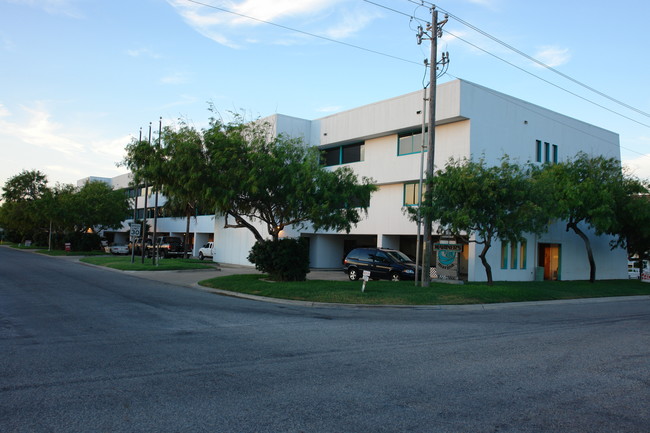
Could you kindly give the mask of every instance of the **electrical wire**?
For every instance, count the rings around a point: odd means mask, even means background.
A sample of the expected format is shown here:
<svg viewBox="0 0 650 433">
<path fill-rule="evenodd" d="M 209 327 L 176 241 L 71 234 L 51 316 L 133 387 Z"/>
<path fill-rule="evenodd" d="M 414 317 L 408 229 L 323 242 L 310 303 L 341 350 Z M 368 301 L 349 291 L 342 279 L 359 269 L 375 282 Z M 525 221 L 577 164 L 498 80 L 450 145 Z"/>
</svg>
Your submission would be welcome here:
<svg viewBox="0 0 650 433">
<path fill-rule="evenodd" d="M 345 42 L 331 38 L 297 29 L 269 21 L 250 16 L 196 0 L 186 0 L 187 2 L 213 9 L 287 30 L 371 53 L 420 66 L 418 62 Z M 650 115 L 644 112 L 607 95 L 568 76 L 502 41 L 443 9 L 438 6 L 439 10 L 461 23 L 520 55 L 601 96 L 640 114 L 650 117 Z M 644 123 L 606 107 L 528 71 L 450 32 L 446 31 L 451 36 L 509 65 L 569 94 L 640 125 L 650 128 L 649 124 Z M 365 2 L 390 11 L 397 14 L 405 16 L 422 23 L 429 23 L 428 21 L 395 9 L 380 4 L 370 0 L 362 0 Z M 422 7 L 426 3 L 433 7 L 437 7 L 430 2 L 411 0 L 405 0 Z M 443 69 L 439 75 L 444 75 L 447 71 L 448 65 L 443 65 Z"/>
<path fill-rule="evenodd" d="M 446 30 L 446 33 L 491 56 L 509 65 L 546 83 L 563 91 L 603 109 L 640 125 L 650 128 L 650 124 L 646 124 L 602 105 L 578 94 L 562 87 L 531 72 L 488 51 Z"/>
<path fill-rule="evenodd" d="M 590 91 L 615 103 L 642 115 L 650 118 L 650 114 L 604 93 L 550 66 L 505 42 L 486 32 L 446 10 L 427 1 L 406 0 L 408 2 L 422 6 L 425 2 L 432 7 L 436 7 L 439 10 L 455 20 L 482 35 L 536 64 Z M 637 122 L 644 126 L 649 126 L 641 122 Z M 608 109 L 615 114 L 620 114 Z M 475 44 L 469 44 L 477 48 Z M 462 41 L 468 43 L 468 42 L 460 38 Z M 487 53 L 487 50 L 481 50 Z M 531 74 L 538 78 L 535 74 Z M 592 101 L 582 98 L 590 102 Z M 574 95 L 572 92 L 568 92 Z"/>
<path fill-rule="evenodd" d="M 414 64 L 419 66 L 422 65 L 418 62 L 378 51 L 368 48 L 352 44 L 316 34 L 293 28 L 269 21 L 257 18 L 205 3 L 197 0 L 185 0 L 185 1 L 224 12 L 255 21 L 270 25 L 287 30 L 327 41 L 379 55 L 408 63 Z"/>
</svg>

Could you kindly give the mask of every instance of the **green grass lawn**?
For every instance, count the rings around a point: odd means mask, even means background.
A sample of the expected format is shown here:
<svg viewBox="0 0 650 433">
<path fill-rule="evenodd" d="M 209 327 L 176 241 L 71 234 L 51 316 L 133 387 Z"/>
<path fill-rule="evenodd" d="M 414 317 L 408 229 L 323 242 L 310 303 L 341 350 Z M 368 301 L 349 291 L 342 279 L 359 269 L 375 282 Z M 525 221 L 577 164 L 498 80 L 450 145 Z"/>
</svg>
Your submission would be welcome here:
<svg viewBox="0 0 650 433">
<path fill-rule="evenodd" d="M 121 256 L 103 255 L 105 256 L 87 257 L 80 259 L 81 262 L 108 267 L 120 270 L 141 271 L 152 271 L 198 269 L 213 269 L 217 265 L 213 262 L 201 261 L 197 259 L 188 259 L 174 258 L 160 259 L 158 266 L 152 265 L 152 259 L 145 258 L 145 263 L 142 263 L 142 256 L 136 256 L 133 264 L 131 262 L 131 256 Z"/>
<path fill-rule="evenodd" d="M 413 282 L 368 281 L 365 292 L 361 292 L 362 282 L 342 281 L 323 281 L 313 280 L 301 282 L 273 282 L 264 280 L 260 275 L 251 274 L 219 277 L 199 282 L 203 286 L 237 292 L 275 298 L 319 302 L 388 305 L 445 305 L 478 304 L 568 299 L 619 296 L 650 295 L 650 284 L 635 280 L 616 280 L 598 281 L 593 284 L 586 281 L 528 282 L 495 282 L 493 286 L 482 283 L 466 283 L 462 285 L 439 283 L 432 283 L 429 288 L 416 287 Z"/>
</svg>

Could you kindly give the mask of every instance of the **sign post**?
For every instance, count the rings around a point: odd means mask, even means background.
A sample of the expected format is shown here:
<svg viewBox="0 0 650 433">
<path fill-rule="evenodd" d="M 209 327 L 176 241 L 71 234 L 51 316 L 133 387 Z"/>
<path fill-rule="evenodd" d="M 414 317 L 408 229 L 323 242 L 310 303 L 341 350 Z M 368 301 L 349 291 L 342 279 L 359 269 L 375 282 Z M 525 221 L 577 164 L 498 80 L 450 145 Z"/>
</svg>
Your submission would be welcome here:
<svg viewBox="0 0 650 433">
<path fill-rule="evenodd" d="M 370 276 L 370 271 L 366 271 L 363 271 L 362 277 L 363 281 L 362 286 L 362 294 L 365 290 L 366 284 L 369 280 Z"/>
<path fill-rule="evenodd" d="M 437 251 L 437 261 L 436 270 L 439 279 L 459 280 L 459 268 L 458 257 L 463 249 L 463 245 L 457 244 L 450 244 L 436 243 L 433 248 Z"/>
<path fill-rule="evenodd" d="M 135 245 L 135 240 L 139 237 L 141 236 L 141 224 L 139 223 L 131 223 L 130 225 L 130 229 L 131 251 L 131 263 L 134 263 Z M 143 245 L 144 247 L 144 243 L 143 241 Z"/>
</svg>

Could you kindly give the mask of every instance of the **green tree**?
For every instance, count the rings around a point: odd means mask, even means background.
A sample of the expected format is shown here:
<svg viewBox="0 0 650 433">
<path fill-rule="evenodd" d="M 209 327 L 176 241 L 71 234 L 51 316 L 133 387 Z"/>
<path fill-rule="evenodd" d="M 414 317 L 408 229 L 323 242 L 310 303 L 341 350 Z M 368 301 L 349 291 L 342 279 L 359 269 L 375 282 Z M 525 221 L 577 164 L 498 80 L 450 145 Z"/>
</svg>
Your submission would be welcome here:
<svg viewBox="0 0 650 433">
<path fill-rule="evenodd" d="M 282 230 L 288 226 L 302 228 L 309 224 L 316 230 L 348 230 L 360 221 L 369 204 L 371 194 L 376 188 L 369 179 L 363 178 L 361 183 L 349 167 L 342 167 L 332 171 L 321 164 L 320 154 L 316 148 L 306 145 L 301 139 L 272 134 L 269 125 L 259 122 L 244 123 L 239 115 L 229 124 L 213 118 L 208 129 L 204 131 L 204 140 L 208 153 L 211 180 L 207 184 L 206 195 L 213 199 L 217 210 L 225 215 L 227 227 L 249 229 L 258 241 L 263 241 L 264 237 L 255 226 L 256 221 L 265 224 L 269 236 L 276 242 Z"/>
<path fill-rule="evenodd" d="M 43 209 L 38 203 L 45 195 L 49 194 L 46 175 L 36 170 L 29 171 L 23 170 L 22 172 L 8 179 L 4 186 L 2 195 L 3 203 L 0 209 L 0 225 L 5 229 L 17 233 L 21 243 L 38 234 L 42 227 L 44 218 Z"/>
<path fill-rule="evenodd" d="M 543 208 L 531 198 L 536 196 L 536 185 L 531 176 L 531 166 L 524 167 L 511 162 L 505 157 L 498 166 L 487 166 L 484 160 L 474 161 L 468 159 L 450 160 L 444 170 L 437 171 L 436 175 L 426 180 L 427 188 L 421 210 L 422 215 L 429 214 L 432 221 L 437 221 L 442 229 L 449 230 L 456 235 L 466 237 L 468 241 L 483 245 L 479 257 L 485 269 L 488 286 L 493 284 L 492 270 L 486 256 L 494 240 L 515 242 L 524 240 L 524 233 L 538 233 L 542 231 L 547 221 Z M 414 211 L 409 209 L 413 216 Z"/>
<path fill-rule="evenodd" d="M 626 194 L 620 162 L 616 159 L 602 156 L 592 157 L 581 151 L 573 160 L 547 166 L 538 172 L 537 176 L 540 183 L 545 185 L 549 201 L 547 207 L 551 216 L 560 220 L 566 221 L 566 231 L 571 230 L 584 241 L 590 268 L 589 281 L 594 282 L 596 278 L 596 266 L 590 241 L 581 225 L 594 230 L 597 235 L 615 232 L 618 225 L 617 212 L 617 200 Z"/>
<path fill-rule="evenodd" d="M 78 189 L 74 195 L 69 212 L 75 214 L 74 228 L 79 232 L 86 232 L 90 230 L 97 232 L 110 228 L 118 228 L 122 226 L 122 221 L 128 216 L 129 210 L 128 200 L 124 190 L 114 190 L 111 186 L 99 181 L 88 182 Z"/>
<path fill-rule="evenodd" d="M 641 271 L 643 261 L 649 257 L 650 245 L 650 187 L 647 182 L 630 176 L 625 176 L 623 180 L 624 193 L 616 196 L 616 225 L 607 231 L 617 237 L 611 244 L 612 248 L 626 248 L 629 255 L 637 257 Z"/>
<path fill-rule="evenodd" d="M 33 201 L 38 199 L 48 190 L 47 183 L 47 179 L 46 175 L 36 170 L 29 171 L 23 170 L 22 172 L 8 179 L 3 188 L 3 192 L 2 197 L 5 202 L 10 202 Z"/>
<path fill-rule="evenodd" d="M 209 202 L 210 198 L 206 193 L 207 183 L 210 179 L 207 174 L 208 166 L 208 160 L 201 132 L 181 121 L 178 128 L 169 126 L 164 128 L 159 141 L 150 142 L 141 140 L 135 140 L 126 147 L 127 155 L 122 163 L 132 171 L 135 183 L 146 183 L 156 190 L 161 192 L 167 197 L 166 209 L 174 215 L 181 214 L 186 218 L 186 230 L 184 244 L 184 251 L 187 256 L 190 224 L 191 217 L 196 216 L 197 207 L 212 208 Z"/>
</svg>

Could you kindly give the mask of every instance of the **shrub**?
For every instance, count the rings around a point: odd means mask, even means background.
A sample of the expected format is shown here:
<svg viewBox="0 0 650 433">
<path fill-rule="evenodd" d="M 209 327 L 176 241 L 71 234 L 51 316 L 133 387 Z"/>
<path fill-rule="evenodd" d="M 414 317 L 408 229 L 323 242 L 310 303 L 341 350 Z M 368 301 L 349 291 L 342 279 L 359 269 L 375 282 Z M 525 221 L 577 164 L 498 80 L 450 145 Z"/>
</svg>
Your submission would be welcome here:
<svg viewBox="0 0 650 433">
<path fill-rule="evenodd" d="M 249 253 L 248 260 L 255 265 L 256 269 L 262 272 L 267 273 L 272 280 L 281 281 L 304 281 L 309 270 L 309 249 L 307 240 L 303 238 L 295 239 L 284 238 L 276 241 L 272 240 L 257 241 Z"/>
</svg>

